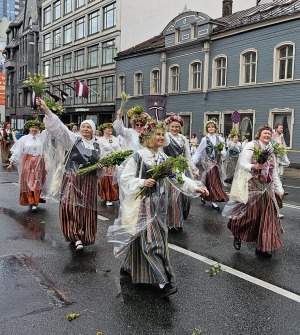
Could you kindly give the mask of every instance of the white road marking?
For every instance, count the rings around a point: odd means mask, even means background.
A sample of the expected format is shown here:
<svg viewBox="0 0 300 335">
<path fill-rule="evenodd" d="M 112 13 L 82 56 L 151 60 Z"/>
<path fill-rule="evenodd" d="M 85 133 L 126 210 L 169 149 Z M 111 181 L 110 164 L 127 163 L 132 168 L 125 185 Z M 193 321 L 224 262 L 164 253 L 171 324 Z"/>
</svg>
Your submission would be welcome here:
<svg viewBox="0 0 300 335">
<path fill-rule="evenodd" d="M 218 263 L 221 267 L 222 270 L 240 278 L 257 285 L 288 298 L 297 302 L 300 302 L 300 296 L 298 295 L 276 286 L 268 283 L 249 275 L 222 264 Z M 180 247 L 173 244 L 169 244 L 170 249 L 172 249 L 186 255 L 201 261 L 209 265 L 214 265 L 218 262 L 205 257 Z"/>
<path fill-rule="evenodd" d="M 283 187 L 294 188 L 300 188 L 300 187 L 287 185 L 282 185 Z"/>
<path fill-rule="evenodd" d="M 98 216 L 97 215 L 98 219 L 105 221 L 110 219 L 103 216 L 99 215 Z"/>
<path fill-rule="evenodd" d="M 19 186 L 18 183 L 12 183 L 12 185 Z"/>
<path fill-rule="evenodd" d="M 292 204 L 284 203 L 283 202 L 283 207 L 286 207 L 296 209 L 300 209 L 300 206 Z"/>
</svg>

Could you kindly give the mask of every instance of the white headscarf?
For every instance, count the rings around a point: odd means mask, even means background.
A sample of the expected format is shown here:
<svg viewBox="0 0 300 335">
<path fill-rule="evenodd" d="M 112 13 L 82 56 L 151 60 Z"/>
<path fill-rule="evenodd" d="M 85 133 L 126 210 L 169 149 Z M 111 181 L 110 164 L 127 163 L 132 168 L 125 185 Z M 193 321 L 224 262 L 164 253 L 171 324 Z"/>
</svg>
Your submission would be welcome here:
<svg viewBox="0 0 300 335">
<path fill-rule="evenodd" d="M 95 136 L 96 128 L 94 121 L 90 119 L 89 119 L 82 121 L 82 123 L 80 124 L 80 128 L 83 124 L 87 123 L 92 127 L 93 133 L 92 138 Z"/>
</svg>

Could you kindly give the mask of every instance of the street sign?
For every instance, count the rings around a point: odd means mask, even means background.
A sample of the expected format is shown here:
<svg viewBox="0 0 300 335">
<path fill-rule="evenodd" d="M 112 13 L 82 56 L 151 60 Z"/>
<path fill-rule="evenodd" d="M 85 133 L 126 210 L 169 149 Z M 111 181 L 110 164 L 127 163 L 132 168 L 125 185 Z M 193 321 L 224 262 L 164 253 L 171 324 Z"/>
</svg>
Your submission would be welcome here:
<svg viewBox="0 0 300 335">
<path fill-rule="evenodd" d="M 234 111 L 231 116 L 232 122 L 236 124 L 237 123 L 239 123 L 240 119 L 240 115 L 238 111 Z"/>
</svg>

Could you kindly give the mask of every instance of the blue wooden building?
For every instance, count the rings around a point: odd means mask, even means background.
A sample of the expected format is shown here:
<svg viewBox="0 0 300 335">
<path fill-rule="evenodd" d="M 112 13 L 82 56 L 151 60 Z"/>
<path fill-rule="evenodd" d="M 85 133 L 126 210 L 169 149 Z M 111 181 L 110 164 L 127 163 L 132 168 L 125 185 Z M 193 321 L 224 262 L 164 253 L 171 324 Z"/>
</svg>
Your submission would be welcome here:
<svg viewBox="0 0 300 335">
<path fill-rule="evenodd" d="M 193 11 L 185 11 L 168 23 L 161 34 L 136 46 L 118 54 L 116 71 L 117 97 L 122 90 L 134 96 L 128 103 L 128 108 L 137 104 L 144 105 L 144 95 L 166 95 L 166 113 L 181 115 L 185 121 L 184 134 L 189 135 L 196 133 L 199 138 L 203 131 L 205 122 L 210 119 L 217 121 L 221 132 L 227 136 L 234 124 L 241 135 L 246 135 L 250 141 L 254 138 L 257 128 L 264 123 L 273 127 L 278 121 L 283 123 L 287 145 L 289 150 L 288 155 L 293 165 L 300 165 L 300 55 L 297 51 L 300 46 L 300 0 L 279 0 L 265 4 L 213 20 L 204 13 Z M 238 117 L 233 124 L 232 114 Z"/>
</svg>

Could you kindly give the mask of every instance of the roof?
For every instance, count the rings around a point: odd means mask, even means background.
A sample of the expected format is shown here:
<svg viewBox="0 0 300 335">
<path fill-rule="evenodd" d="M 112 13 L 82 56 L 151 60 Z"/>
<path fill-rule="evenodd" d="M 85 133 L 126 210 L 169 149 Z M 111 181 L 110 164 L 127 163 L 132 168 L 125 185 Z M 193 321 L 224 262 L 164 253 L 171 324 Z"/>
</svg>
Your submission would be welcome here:
<svg viewBox="0 0 300 335">
<path fill-rule="evenodd" d="M 160 34 L 137 45 L 121 52 L 119 52 L 117 58 L 124 57 L 131 55 L 137 54 L 143 52 L 154 50 L 165 46 L 165 37 L 161 34 Z"/>
<path fill-rule="evenodd" d="M 300 0 L 275 0 L 275 1 L 250 8 L 249 9 L 240 11 L 224 17 L 217 18 L 216 20 L 227 24 L 225 27 L 216 27 L 213 32 L 219 32 L 228 30 L 236 28 L 243 26 L 248 25 L 282 16 L 291 15 L 297 12 L 300 12 Z"/>
</svg>

